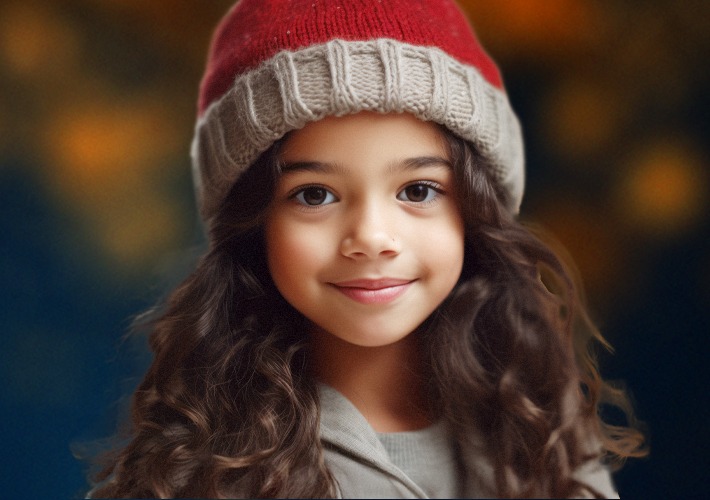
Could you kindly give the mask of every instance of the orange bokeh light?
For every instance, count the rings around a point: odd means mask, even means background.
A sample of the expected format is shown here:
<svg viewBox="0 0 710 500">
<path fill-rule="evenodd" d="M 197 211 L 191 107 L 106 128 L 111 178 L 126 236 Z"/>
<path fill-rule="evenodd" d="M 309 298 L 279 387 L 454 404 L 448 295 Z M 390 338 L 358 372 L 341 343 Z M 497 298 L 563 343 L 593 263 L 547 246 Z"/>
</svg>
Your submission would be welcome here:
<svg viewBox="0 0 710 500">
<path fill-rule="evenodd" d="M 502 58 L 520 58 L 529 59 L 543 55 L 547 58 L 555 56 L 577 54 L 598 41 L 603 34 L 603 25 L 602 12 L 594 2 L 587 2 L 580 0 L 460 0 L 460 5 L 468 15 L 485 45 L 489 47 L 493 53 Z"/>
<path fill-rule="evenodd" d="M 77 66 L 81 47 L 81 41 L 78 32 L 61 16 L 45 5 L 34 2 L 12 2 L 0 8 L 0 62 L 14 74 L 27 78 L 37 78 L 50 73 L 54 75 L 65 74 Z"/>
<path fill-rule="evenodd" d="M 69 106 L 53 117 L 47 129 L 45 145 L 47 156 L 46 162 L 54 171 L 51 179 L 73 198 L 88 198 L 94 200 L 123 185 L 137 185 L 156 175 L 160 169 L 164 169 L 169 160 L 184 151 L 187 155 L 187 146 L 180 141 L 181 136 L 164 104 L 158 99 L 119 100 L 108 93 L 74 106 Z"/>
<path fill-rule="evenodd" d="M 634 228 L 651 235 L 670 236 L 681 233 L 691 227 L 704 214 L 708 196 L 707 176 L 703 167 L 701 157 L 692 146 L 682 141 L 672 139 L 655 142 L 638 151 L 632 156 L 628 170 L 623 179 L 617 194 L 619 207 L 623 218 Z"/>
<path fill-rule="evenodd" d="M 576 266 L 590 297 L 595 297 L 597 306 L 608 306 L 601 303 L 614 290 L 625 271 L 630 270 L 619 265 L 623 252 L 622 243 L 610 229 L 610 221 L 598 208 L 558 193 L 550 192 L 544 201 L 534 208 L 534 220 L 541 222 L 551 238 L 550 244 L 563 257 L 568 252 L 572 260 L 566 263 Z"/>
<path fill-rule="evenodd" d="M 616 89 L 600 83 L 578 78 L 565 80 L 551 87 L 539 104 L 541 112 L 537 113 L 546 137 L 546 143 L 564 159 L 572 159 L 582 156 L 588 156 L 608 150 L 618 137 L 630 111 Z M 575 161 L 567 161 L 565 166 L 575 166 Z"/>
<path fill-rule="evenodd" d="M 181 207 L 185 200 L 178 200 L 169 187 L 178 177 L 187 175 L 188 142 L 167 105 L 169 100 L 148 95 L 132 98 L 120 98 L 104 90 L 84 97 L 81 102 L 62 109 L 50 119 L 44 137 L 43 146 L 47 181 L 51 190 L 87 224 L 100 248 L 111 263 L 121 269 L 124 277 L 139 276 L 159 258 L 176 245 L 184 234 L 186 223 Z"/>
</svg>

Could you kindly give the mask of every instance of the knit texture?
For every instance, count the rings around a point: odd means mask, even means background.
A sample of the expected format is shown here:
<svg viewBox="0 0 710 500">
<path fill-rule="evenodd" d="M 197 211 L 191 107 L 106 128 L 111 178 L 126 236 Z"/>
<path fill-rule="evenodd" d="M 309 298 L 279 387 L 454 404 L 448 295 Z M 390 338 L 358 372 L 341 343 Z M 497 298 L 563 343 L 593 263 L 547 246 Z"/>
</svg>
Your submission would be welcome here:
<svg viewBox="0 0 710 500">
<path fill-rule="evenodd" d="M 377 437 L 384 447 L 392 462 L 414 482 L 424 490 L 429 498 L 460 498 L 464 496 L 462 491 L 465 474 L 456 456 L 456 443 L 445 422 L 442 420 L 429 427 L 415 431 L 387 433 L 378 433 Z"/>
<path fill-rule="evenodd" d="M 515 213 L 519 209 L 524 183 L 523 143 L 519 124 L 502 89 L 498 70 L 481 48 L 464 16 L 450 0 L 424 0 L 417 2 L 394 0 L 325 1 L 321 0 L 242 0 L 226 17 L 217 30 L 201 91 L 200 112 L 192 148 L 194 178 L 203 219 L 214 217 L 233 184 L 257 157 L 286 133 L 329 115 L 340 116 L 364 111 L 411 113 L 420 119 L 442 124 L 455 134 L 473 143 L 485 160 L 486 166 L 508 197 L 508 208 Z"/>
<path fill-rule="evenodd" d="M 235 75 L 246 73 L 283 50 L 296 51 L 301 48 L 324 43 L 336 38 L 351 41 L 363 41 L 381 38 L 393 39 L 414 45 L 438 47 L 459 61 L 479 69 L 484 77 L 496 87 L 503 88 L 498 68 L 482 48 L 466 19 L 451 0 L 242 0 L 234 6 L 217 27 L 211 49 L 209 64 L 201 88 L 199 104 L 200 114 L 232 85 Z"/>
</svg>

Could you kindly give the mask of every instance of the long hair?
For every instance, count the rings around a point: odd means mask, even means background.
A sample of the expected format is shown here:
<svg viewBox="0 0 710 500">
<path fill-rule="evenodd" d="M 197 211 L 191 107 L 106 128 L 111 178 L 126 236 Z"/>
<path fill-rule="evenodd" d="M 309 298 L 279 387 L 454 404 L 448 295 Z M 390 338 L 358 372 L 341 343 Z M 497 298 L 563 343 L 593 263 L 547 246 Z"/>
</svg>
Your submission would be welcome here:
<svg viewBox="0 0 710 500">
<path fill-rule="evenodd" d="M 325 464 L 319 437 L 319 404 L 316 382 L 310 377 L 306 320 L 282 298 L 271 279 L 265 257 L 263 225 L 279 173 L 279 141 L 246 171 L 208 227 L 209 248 L 192 273 L 169 297 L 157 317 L 146 325 L 154 360 L 132 399 L 131 419 L 124 445 L 105 456 L 92 497 L 201 497 L 327 497 L 336 495 L 335 482 Z M 478 445 L 494 470 L 493 487 L 499 496 L 569 496 L 591 490 L 571 477 L 574 470 L 588 460 L 600 457 L 599 445 L 608 455 L 622 458 L 641 454 L 642 435 L 633 428 L 606 426 L 597 415 L 604 398 L 629 412 L 623 393 L 612 390 L 601 380 L 589 345 L 604 341 L 588 320 L 574 283 L 558 256 L 506 211 L 504 194 L 496 190 L 485 166 L 472 146 L 444 130 L 458 186 L 457 195 L 466 227 L 465 256 L 462 276 L 449 296 L 424 324 L 422 337 L 434 377 L 431 392 L 462 446 Z"/>
<path fill-rule="evenodd" d="M 556 252 L 531 229 L 517 221 L 505 208 L 505 194 L 496 188 L 481 157 L 469 145 L 445 132 L 459 189 L 459 197 L 466 228 L 464 269 L 459 283 L 431 319 L 426 337 L 434 379 L 433 393 L 461 443 L 474 447 L 486 456 L 493 470 L 495 495 L 503 497 L 570 497 L 583 494 L 602 495 L 573 477 L 574 471 L 589 461 L 603 458 L 613 465 L 621 465 L 626 457 L 645 455 L 644 439 L 625 393 L 600 379 L 595 356 L 595 345 L 609 347 L 588 316 L 572 263 L 564 260 L 561 248 Z M 602 404 L 618 406 L 628 419 L 629 427 L 605 424 L 598 415 Z"/>
</svg>

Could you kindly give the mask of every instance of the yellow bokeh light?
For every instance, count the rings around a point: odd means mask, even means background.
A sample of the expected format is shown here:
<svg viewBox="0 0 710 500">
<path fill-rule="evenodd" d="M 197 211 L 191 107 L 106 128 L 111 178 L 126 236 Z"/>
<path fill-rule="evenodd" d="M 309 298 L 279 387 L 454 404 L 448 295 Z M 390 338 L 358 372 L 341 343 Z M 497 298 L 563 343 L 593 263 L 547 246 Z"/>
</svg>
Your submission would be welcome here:
<svg viewBox="0 0 710 500">
<path fill-rule="evenodd" d="M 651 144 L 634 154 L 617 194 L 619 207 L 623 217 L 632 227 L 648 234 L 662 236 L 672 236 L 683 232 L 691 227 L 705 212 L 708 194 L 707 178 L 700 155 L 688 144 L 679 140 L 662 140 Z"/>
</svg>

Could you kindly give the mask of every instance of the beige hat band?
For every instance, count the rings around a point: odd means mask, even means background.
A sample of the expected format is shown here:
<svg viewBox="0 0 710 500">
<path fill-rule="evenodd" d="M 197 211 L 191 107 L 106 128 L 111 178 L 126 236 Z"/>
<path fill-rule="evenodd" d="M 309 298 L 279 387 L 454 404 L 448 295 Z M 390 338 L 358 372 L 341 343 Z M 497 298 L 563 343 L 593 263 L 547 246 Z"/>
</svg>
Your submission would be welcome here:
<svg viewBox="0 0 710 500">
<path fill-rule="evenodd" d="M 336 40 L 295 51 L 282 51 L 256 68 L 237 77 L 230 89 L 210 106 L 198 121 L 192 146 L 193 172 L 202 216 L 207 220 L 215 215 L 231 187 L 254 160 L 286 133 L 330 115 L 340 116 L 366 110 L 383 113 L 408 112 L 423 120 L 439 123 L 455 134 L 471 142 L 486 159 L 494 178 L 509 196 L 509 210 L 518 213 L 524 186 L 524 153 L 520 126 L 504 92 L 489 84 L 475 68 L 460 63 L 438 48 L 416 46 L 389 39 L 378 39 L 369 41 L 350 41 Z"/>
</svg>

